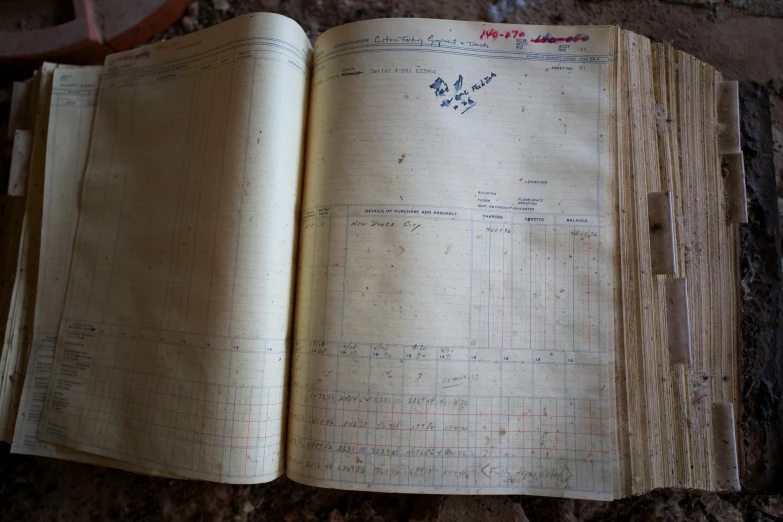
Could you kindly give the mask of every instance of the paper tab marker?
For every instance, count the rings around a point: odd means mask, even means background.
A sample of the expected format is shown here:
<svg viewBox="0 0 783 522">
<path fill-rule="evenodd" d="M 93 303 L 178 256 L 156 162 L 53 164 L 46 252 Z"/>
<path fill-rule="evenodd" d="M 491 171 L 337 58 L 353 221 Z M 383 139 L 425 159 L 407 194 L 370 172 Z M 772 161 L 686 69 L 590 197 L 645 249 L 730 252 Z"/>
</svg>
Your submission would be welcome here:
<svg viewBox="0 0 783 522">
<path fill-rule="evenodd" d="M 739 110 L 738 83 L 735 81 L 722 81 L 718 86 L 718 94 L 717 115 L 719 124 L 718 147 L 719 154 L 730 154 L 741 152 L 740 135 Z"/>
<path fill-rule="evenodd" d="M 713 474 L 715 485 L 715 489 L 719 491 L 736 491 L 740 489 L 736 443 L 733 403 L 728 402 L 716 402 L 712 404 Z"/>
<path fill-rule="evenodd" d="M 676 274 L 676 261 L 675 256 L 672 211 L 671 196 L 669 192 L 649 192 L 648 197 L 648 210 L 651 256 L 651 266 L 653 275 Z"/>
<path fill-rule="evenodd" d="M 670 364 L 691 364 L 690 326 L 687 283 L 686 278 L 669 278 L 664 280 L 665 292 L 665 305 Z"/>
</svg>

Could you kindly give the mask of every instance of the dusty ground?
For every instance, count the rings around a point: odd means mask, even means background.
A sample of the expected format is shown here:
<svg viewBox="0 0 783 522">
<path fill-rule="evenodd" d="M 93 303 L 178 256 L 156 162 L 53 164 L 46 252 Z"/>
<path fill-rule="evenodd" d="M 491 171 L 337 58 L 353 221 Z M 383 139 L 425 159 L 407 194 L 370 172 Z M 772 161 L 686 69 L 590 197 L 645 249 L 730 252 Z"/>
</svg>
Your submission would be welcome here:
<svg viewBox="0 0 783 522">
<path fill-rule="evenodd" d="M 566 520 L 677 520 L 737 522 L 741 521 L 782 520 L 783 502 L 780 497 L 745 493 L 733 495 L 703 495 L 674 491 L 659 491 L 636 498 L 613 502 L 572 501 L 526 496 L 492 497 L 459 497 L 357 493 L 302 486 L 286 479 L 279 479 L 267 485 L 237 486 L 152 478 L 119 471 L 69 463 L 9 455 L 5 449 L 0 457 L 0 496 L 5 502 L 0 517 L 7 520 L 49 520 L 76 521 L 94 519 L 205 521 L 307 521 L 326 520 L 330 522 L 355 521 L 375 522 L 405 520 L 448 522 L 456 521 L 507 522 Z"/>
<path fill-rule="evenodd" d="M 69 2 L 62 0 L 3 0 L 0 21 L 0 32 L 19 32 L 54 26 L 75 19 L 73 5 Z"/>
<path fill-rule="evenodd" d="M 44 459 L 9 455 L 7 445 L 0 445 L 0 520 L 74 520 L 97 519 L 152 520 L 327 520 L 334 522 L 354 520 L 371 521 L 406 520 L 458 521 L 591 520 L 696 520 L 729 521 L 783 520 L 783 501 L 779 496 L 746 492 L 730 495 L 705 495 L 676 491 L 662 491 L 611 503 L 560 500 L 536 497 L 487 497 L 479 498 L 355 493 L 306 487 L 281 478 L 269 484 L 248 487 L 152 478 L 118 471 Z M 351 21 L 381 17 L 422 17 L 526 23 L 593 24 L 617 24 L 690 53 L 715 66 L 730 78 L 755 80 L 777 91 L 774 126 L 780 131 L 783 108 L 779 95 L 783 93 L 783 0 L 676 0 L 676 4 L 653 0 L 495 0 L 491 3 L 477 0 L 315 0 L 204 0 L 193 5 L 184 19 L 157 38 L 170 38 L 250 11 L 274 11 L 296 19 L 313 38 L 330 27 Z"/>
</svg>

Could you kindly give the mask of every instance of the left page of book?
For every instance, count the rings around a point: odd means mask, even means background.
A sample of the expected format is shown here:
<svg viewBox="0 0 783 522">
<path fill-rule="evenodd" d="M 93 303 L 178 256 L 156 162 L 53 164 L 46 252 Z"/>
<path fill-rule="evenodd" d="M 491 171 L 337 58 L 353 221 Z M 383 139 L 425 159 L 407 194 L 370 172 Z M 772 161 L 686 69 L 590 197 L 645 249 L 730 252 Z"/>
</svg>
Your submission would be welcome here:
<svg viewBox="0 0 783 522">
<path fill-rule="evenodd" d="M 85 169 L 97 91 L 103 66 L 89 66 L 81 67 L 58 65 L 47 73 L 51 75 L 51 91 L 43 168 L 43 184 L 39 258 L 34 309 L 33 329 L 26 339 L 28 345 L 25 350 L 29 353 L 18 412 L 12 431 L 11 453 L 53 457 L 143 473 L 178 477 L 171 473 L 161 473 L 121 461 L 79 451 L 45 442 L 36 437 L 42 404 L 51 371 L 55 343 L 63 308 L 69 265 L 78 213 L 77 203 L 81 179 Z"/>
<path fill-rule="evenodd" d="M 79 201 L 78 222 L 51 374 L 37 434 L 41 440 L 137 465 L 153 472 L 231 483 L 253 483 L 271 480 L 281 474 L 288 342 L 291 329 L 294 261 L 299 188 L 301 180 L 310 44 L 298 24 L 278 15 L 253 14 L 192 35 L 108 57 L 99 89 L 88 159 Z"/>
<path fill-rule="evenodd" d="M 35 302 L 31 355 L 24 381 L 22 397 L 13 438 L 12 451 L 52 456 L 57 454 L 56 447 L 37 440 L 35 436 L 41 407 L 51 368 L 54 344 L 61 316 L 77 210 L 76 204 L 79 181 L 84 169 L 89 142 L 96 93 L 102 67 L 55 69 L 53 73 L 45 163 L 45 182 L 43 188 L 43 204 L 38 279 L 38 297 Z"/>
<path fill-rule="evenodd" d="M 0 439 L 11 442 L 21 386 L 32 324 L 35 301 L 37 264 L 40 241 L 41 210 L 43 195 L 43 180 L 52 75 L 57 65 L 49 62 L 42 64 L 37 80 L 31 88 L 33 96 L 30 102 L 30 132 L 26 146 L 24 166 L 18 167 L 14 193 L 23 197 L 23 209 L 17 239 L 11 246 L 13 269 L 6 272 L 11 278 L 8 294 L 4 296 L 8 301 L 7 316 L 4 302 L 3 309 L 5 324 L 2 352 L 0 359 Z M 16 163 L 18 157 L 11 161 Z"/>
</svg>

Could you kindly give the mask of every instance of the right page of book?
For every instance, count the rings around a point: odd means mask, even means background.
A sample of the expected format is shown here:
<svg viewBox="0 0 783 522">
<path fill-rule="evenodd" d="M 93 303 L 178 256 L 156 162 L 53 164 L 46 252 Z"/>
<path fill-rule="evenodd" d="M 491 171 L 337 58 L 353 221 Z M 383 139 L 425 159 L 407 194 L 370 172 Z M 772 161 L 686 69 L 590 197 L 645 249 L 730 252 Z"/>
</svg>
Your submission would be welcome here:
<svg viewBox="0 0 783 522">
<path fill-rule="evenodd" d="M 491 494 L 532 494 L 608 500 L 619 495 L 620 476 L 616 437 L 614 379 L 616 241 L 613 89 L 616 28 L 607 27 L 539 27 L 424 20 L 380 20 L 353 24 L 328 31 L 316 41 L 302 215 L 288 432 L 287 475 L 302 483 L 335 488 L 424 493 Z"/>
</svg>

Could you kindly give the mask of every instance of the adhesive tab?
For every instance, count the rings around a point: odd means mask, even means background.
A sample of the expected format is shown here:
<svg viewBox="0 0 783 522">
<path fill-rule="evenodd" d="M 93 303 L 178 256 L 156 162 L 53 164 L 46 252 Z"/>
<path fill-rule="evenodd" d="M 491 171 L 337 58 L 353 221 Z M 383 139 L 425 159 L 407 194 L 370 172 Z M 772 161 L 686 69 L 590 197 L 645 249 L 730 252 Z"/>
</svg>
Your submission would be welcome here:
<svg viewBox="0 0 783 522">
<path fill-rule="evenodd" d="M 22 130 L 16 130 L 14 137 L 8 184 L 8 195 L 13 196 L 23 196 L 26 194 L 33 140 L 31 131 Z"/>
<path fill-rule="evenodd" d="M 733 404 L 729 402 L 714 402 L 712 406 L 712 424 L 713 458 L 712 467 L 715 489 L 719 491 L 738 491 L 740 487 L 736 446 L 735 426 Z"/>
<path fill-rule="evenodd" d="M 720 126 L 718 136 L 718 150 L 719 154 L 732 154 L 741 152 L 738 89 L 738 82 L 734 81 L 723 81 L 718 84 L 717 103 L 717 115 Z"/>
<path fill-rule="evenodd" d="M 686 278 L 668 278 L 664 280 L 665 298 L 665 304 L 670 364 L 685 364 L 690 365 L 692 360 L 691 355 L 689 311 L 687 284 Z"/>
<path fill-rule="evenodd" d="M 735 223 L 747 223 L 748 219 L 744 164 L 743 152 L 733 154 L 726 154 L 721 157 L 722 167 L 722 171 L 725 181 L 725 186 L 728 208 L 728 220 Z"/>
<path fill-rule="evenodd" d="M 28 124 L 26 111 L 31 83 L 29 79 L 24 81 L 18 81 L 13 83 L 10 110 L 8 120 L 8 131 L 7 138 L 11 142 L 14 138 L 14 134 L 17 128 L 28 129 Z"/>
<path fill-rule="evenodd" d="M 654 275 L 676 274 L 676 266 L 673 225 L 671 194 L 667 192 L 649 192 L 648 197 L 648 210 L 651 250 L 651 270 Z"/>
</svg>

